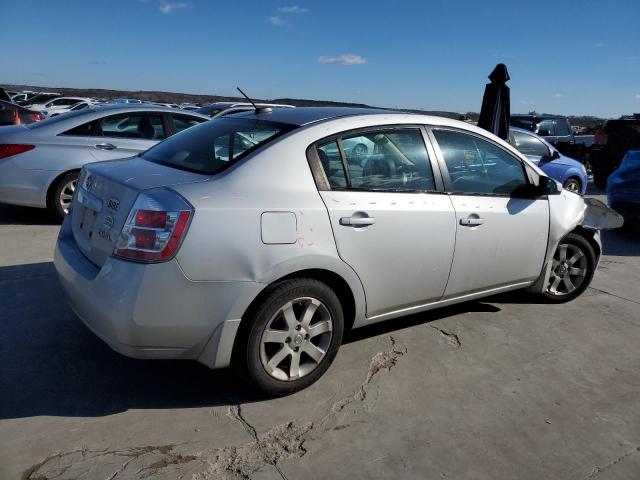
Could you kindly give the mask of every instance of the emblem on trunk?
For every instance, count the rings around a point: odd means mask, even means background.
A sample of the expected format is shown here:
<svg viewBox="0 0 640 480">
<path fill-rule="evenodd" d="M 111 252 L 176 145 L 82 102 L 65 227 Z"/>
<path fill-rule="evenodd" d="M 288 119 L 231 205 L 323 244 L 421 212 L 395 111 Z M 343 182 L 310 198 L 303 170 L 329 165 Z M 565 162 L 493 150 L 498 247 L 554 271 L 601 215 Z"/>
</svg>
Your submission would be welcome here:
<svg viewBox="0 0 640 480">
<path fill-rule="evenodd" d="M 87 191 L 89 192 L 94 187 L 95 183 L 95 177 L 94 175 L 89 173 L 85 178 L 83 184 L 83 188 Z"/>
<path fill-rule="evenodd" d="M 119 203 L 120 203 L 118 199 L 114 197 L 113 197 L 108 200 L 107 205 L 107 209 L 115 213 L 118 211 L 119 207 Z"/>
<path fill-rule="evenodd" d="M 113 217 L 109 215 L 107 215 L 104 219 L 104 220 L 103 224 L 106 229 L 109 230 L 113 227 L 114 221 Z"/>
</svg>

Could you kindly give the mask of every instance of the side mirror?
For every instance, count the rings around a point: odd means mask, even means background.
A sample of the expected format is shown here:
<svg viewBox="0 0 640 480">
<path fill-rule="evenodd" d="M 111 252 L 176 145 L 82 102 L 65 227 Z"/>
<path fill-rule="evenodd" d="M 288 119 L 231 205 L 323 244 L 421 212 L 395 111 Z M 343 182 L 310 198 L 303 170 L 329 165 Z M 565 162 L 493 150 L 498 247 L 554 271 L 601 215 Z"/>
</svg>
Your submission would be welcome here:
<svg viewBox="0 0 640 480">
<path fill-rule="evenodd" d="M 543 176 L 539 176 L 539 184 L 536 188 L 537 192 L 536 191 L 537 195 L 552 195 L 559 194 L 562 190 L 562 185 L 555 180 L 549 177 Z"/>
<path fill-rule="evenodd" d="M 551 155 L 550 160 L 554 160 L 560 158 L 560 154 L 557 150 L 553 150 Z"/>
</svg>

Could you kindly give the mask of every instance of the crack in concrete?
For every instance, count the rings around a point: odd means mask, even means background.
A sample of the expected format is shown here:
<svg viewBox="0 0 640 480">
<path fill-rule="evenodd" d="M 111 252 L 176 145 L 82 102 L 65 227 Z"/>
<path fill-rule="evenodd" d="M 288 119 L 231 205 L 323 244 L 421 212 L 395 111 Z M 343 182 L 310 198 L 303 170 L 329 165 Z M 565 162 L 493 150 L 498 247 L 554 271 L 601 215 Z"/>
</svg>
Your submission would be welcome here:
<svg viewBox="0 0 640 480">
<path fill-rule="evenodd" d="M 61 477 L 71 470 L 78 472 L 69 478 L 81 478 L 94 469 L 104 467 L 108 470 L 113 469 L 112 463 L 120 464 L 120 468 L 115 468 L 109 476 L 104 475 L 107 480 L 112 480 L 124 473 L 132 462 L 139 461 L 143 464 L 136 474 L 146 471 L 153 470 L 154 472 L 172 465 L 186 463 L 196 460 L 195 456 L 184 456 L 173 452 L 175 445 L 133 447 L 120 450 L 89 450 L 84 448 L 56 454 L 50 456 L 26 470 L 21 476 L 21 480 L 49 480 Z M 147 465 L 144 464 L 145 459 L 150 460 L 155 459 L 154 455 L 161 458 Z"/>
<path fill-rule="evenodd" d="M 437 331 L 446 338 L 447 342 L 452 346 L 456 348 L 462 348 L 462 343 L 458 335 L 453 333 L 448 332 L 433 325 L 429 325 L 429 327 Z"/>
<path fill-rule="evenodd" d="M 590 474 L 585 477 L 584 476 L 584 480 L 589 480 L 594 478 L 604 471 L 612 467 L 635 453 L 640 452 L 640 446 L 639 446 L 615 459 L 604 466 L 603 467 L 595 466 Z"/>
<path fill-rule="evenodd" d="M 387 350 L 376 353 L 371 359 L 366 377 L 355 393 L 333 404 L 319 422 L 288 422 L 274 427 L 260 436 L 253 425 L 243 416 L 240 404 L 228 406 L 227 417 L 240 424 L 253 441 L 239 446 L 228 446 L 185 454 L 174 451 L 176 445 L 135 447 L 119 450 L 104 450 L 92 451 L 84 449 L 55 454 L 32 466 L 23 473 L 21 480 L 51 480 L 63 477 L 76 479 L 99 476 L 108 480 L 116 480 L 122 476 L 139 479 L 154 476 L 168 467 L 201 462 L 204 470 L 193 472 L 193 480 L 251 480 L 253 474 L 268 466 L 275 468 L 282 480 L 288 480 L 278 464 L 283 460 L 304 456 L 307 452 L 304 443 L 309 438 L 317 438 L 329 430 L 324 424 L 352 403 L 366 401 L 371 382 L 384 370 L 389 371 L 397 364 L 398 359 L 407 353 L 407 347 L 400 348 L 393 337 L 389 336 L 390 345 Z M 314 432 L 318 432 L 318 437 L 313 437 Z"/>
<path fill-rule="evenodd" d="M 373 379 L 381 370 L 385 369 L 389 371 L 395 366 L 399 358 L 408 352 L 406 346 L 401 349 L 397 348 L 395 339 L 389 335 L 390 345 L 388 350 L 376 354 L 372 357 L 366 378 L 355 393 L 351 396 L 342 399 L 333 403 L 328 414 L 322 419 L 321 423 L 323 423 L 330 417 L 340 412 L 350 404 L 357 401 L 362 402 L 366 400 L 369 385 Z"/>
<path fill-rule="evenodd" d="M 640 301 L 633 300 L 628 298 L 617 295 L 610 292 L 606 291 L 593 287 L 589 287 L 590 289 L 600 293 L 615 297 L 616 298 L 630 302 L 635 304 L 640 305 Z"/>
</svg>

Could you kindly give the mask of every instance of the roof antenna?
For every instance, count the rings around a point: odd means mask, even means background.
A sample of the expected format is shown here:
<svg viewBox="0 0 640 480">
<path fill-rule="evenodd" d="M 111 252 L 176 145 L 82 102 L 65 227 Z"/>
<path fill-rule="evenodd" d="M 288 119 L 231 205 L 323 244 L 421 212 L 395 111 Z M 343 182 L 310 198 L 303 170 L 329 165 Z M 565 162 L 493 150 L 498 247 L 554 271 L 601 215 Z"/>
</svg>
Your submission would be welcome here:
<svg viewBox="0 0 640 480">
<path fill-rule="evenodd" d="M 258 107 L 251 98 L 250 98 L 238 87 L 236 87 L 239 92 L 251 103 L 255 110 L 255 114 L 261 114 L 270 113 L 272 112 L 272 108 L 268 107 Z"/>
</svg>

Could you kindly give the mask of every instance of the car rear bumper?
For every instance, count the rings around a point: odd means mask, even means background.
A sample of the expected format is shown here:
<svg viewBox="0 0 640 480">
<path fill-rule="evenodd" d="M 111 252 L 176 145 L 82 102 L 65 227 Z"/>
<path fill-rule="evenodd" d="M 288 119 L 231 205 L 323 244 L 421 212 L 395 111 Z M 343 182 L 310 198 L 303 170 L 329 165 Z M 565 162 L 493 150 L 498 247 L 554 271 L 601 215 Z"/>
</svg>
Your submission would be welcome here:
<svg viewBox="0 0 640 480">
<path fill-rule="evenodd" d="M 0 202 L 16 205 L 44 208 L 46 207 L 46 195 L 50 180 L 55 177 L 58 172 L 43 170 L 26 169 L 20 168 L 11 158 L 0 160 Z"/>
<path fill-rule="evenodd" d="M 141 264 L 109 257 L 101 268 L 90 262 L 77 247 L 68 218 L 63 223 L 55 250 L 54 263 L 63 289 L 74 312 L 93 332 L 117 352 L 133 358 L 198 359 L 212 368 L 228 365 L 234 338 L 242 313 L 263 286 L 252 282 L 193 282 L 186 278 L 176 260 L 157 264 Z"/>
</svg>

